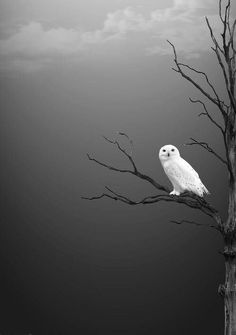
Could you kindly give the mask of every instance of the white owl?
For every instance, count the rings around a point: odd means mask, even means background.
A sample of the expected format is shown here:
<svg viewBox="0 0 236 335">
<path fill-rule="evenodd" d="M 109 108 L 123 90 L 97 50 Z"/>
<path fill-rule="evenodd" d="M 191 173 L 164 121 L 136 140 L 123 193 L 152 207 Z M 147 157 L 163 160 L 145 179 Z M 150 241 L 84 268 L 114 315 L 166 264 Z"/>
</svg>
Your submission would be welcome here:
<svg viewBox="0 0 236 335">
<path fill-rule="evenodd" d="M 188 162 L 183 159 L 180 155 L 179 150 L 175 146 L 171 145 L 165 145 L 160 149 L 159 154 L 159 158 L 166 174 L 172 184 L 174 189 L 170 194 L 173 195 L 179 195 L 185 191 L 189 191 L 194 193 L 203 198 L 204 193 L 209 194 L 209 192 L 203 184 L 200 179 L 198 174 Z"/>
</svg>

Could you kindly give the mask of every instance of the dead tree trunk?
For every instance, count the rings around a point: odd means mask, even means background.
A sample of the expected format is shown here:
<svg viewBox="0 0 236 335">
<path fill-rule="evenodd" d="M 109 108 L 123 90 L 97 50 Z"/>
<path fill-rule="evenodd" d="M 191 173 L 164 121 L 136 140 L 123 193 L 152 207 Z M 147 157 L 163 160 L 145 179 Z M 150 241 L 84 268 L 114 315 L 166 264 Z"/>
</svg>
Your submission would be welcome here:
<svg viewBox="0 0 236 335">
<path fill-rule="evenodd" d="M 222 291 L 224 299 L 225 311 L 225 335 L 236 335 L 236 260 L 235 256 L 236 252 L 236 239 L 234 238 L 232 242 L 232 237 L 230 237 L 229 241 L 226 237 L 224 254 L 225 260 L 225 283 Z"/>
<path fill-rule="evenodd" d="M 232 135 L 229 138 L 229 144 L 228 142 L 230 164 L 232 173 L 229 173 L 229 197 L 228 214 L 228 218 L 224 226 L 224 233 L 223 231 L 225 245 L 223 255 L 224 253 L 225 265 L 225 283 L 222 291 L 224 299 L 225 311 L 225 335 L 236 335 L 236 177 L 236 149 L 235 140 Z"/>
</svg>

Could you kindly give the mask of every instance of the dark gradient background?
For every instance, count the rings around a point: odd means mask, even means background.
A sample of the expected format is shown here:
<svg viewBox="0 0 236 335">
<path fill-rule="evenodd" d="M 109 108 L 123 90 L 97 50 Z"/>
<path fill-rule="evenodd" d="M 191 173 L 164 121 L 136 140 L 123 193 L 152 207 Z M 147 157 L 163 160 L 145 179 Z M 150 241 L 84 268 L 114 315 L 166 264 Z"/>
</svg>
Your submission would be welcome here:
<svg viewBox="0 0 236 335">
<path fill-rule="evenodd" d="M 149 206 L 132 207 L 106 199 L 93 202 L 82 200 L 81 196 L 100 194 L 105 184 L 135 199 L 156 193 L 151 186 L 130 176 L 113 173 L 87 160 L 87 152 L 106 162 L 121 167 L 128 167 L 128 162 L 112 147 L 104 141 L 101 135 L 116 137 L 116 131 L 126 131 L 134 142 L 134 156 L 139 169 L 165 184 L 169 184 L 158 160 L 158 150 L 162 145 L 171 143 L 179 147 L 183 157 L 194 166 L 211 193 L 208 199 L 225 217 L 227 201 L 227 176 L 223 165 L 201 148 L 182 145 L 192 137 L 207 141 L 223 155 L 223 148 L 220 137 L 214 127 L 203 118 L 198 118 L 199 107 L 188 102 L 188 96 L 198 97 L 198 93 L 171 70 L 172 57 L 153 57 L 144 62 L 142 57 L 135 58 L 121 57 L 114 60 L 97 63 L 95 59 L 76 68 L 59 64 L 36 73 L 19 72 L 1 77 L 0 169 L 1 199 L 0 251 L 0 334 L 28 334 L 37 335 L 58 334 L 131 335 L 146 334 L 219 335 L 223 333 L 223 302 L 217 293 L 218 285 L 224 281 L 224 264 L 219 252 L 222 248 L 221 238 L 216 231 L 200 227 L 172 224 L 170 220 L 188 219 L 208 224 L 212 220 L 198 212 L 179 205 L 163 203 Z M 189 62 L 210 73 L 219 90 L 223 90 L 219 71 L 216 63 L 208 54 Z"/>
</svg>

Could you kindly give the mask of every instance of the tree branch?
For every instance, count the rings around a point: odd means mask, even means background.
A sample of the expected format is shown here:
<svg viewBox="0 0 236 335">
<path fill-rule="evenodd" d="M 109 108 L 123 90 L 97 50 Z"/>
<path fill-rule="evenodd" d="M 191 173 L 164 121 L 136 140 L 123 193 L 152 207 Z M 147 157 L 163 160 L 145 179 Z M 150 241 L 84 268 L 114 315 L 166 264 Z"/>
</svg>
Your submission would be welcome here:
<svg viewBox="0 0 236 335">
<path fill-rule="evenodd" d="M 163 194 L 159 194 L 152 196 L 147 196 L 142 199 L 138 201 L 135 201 L 126 196 L 120 194 L 116 192 L 110 188 L 106 186 L 105 188 L 110 193 L 103 193 L 97 196 L 87 197 L 82 197 L 82 199 L 89 200 L 98 200 L 106 197 L 116 201 L 119 201 L 129 205 L 144 205 L 157 203 L 162 201 L 167 202 L 172 202 L 176 203 L 183 204 L 191 208 L 200 210 L 201 212 L 214 219 L 219 227 L 221 226 L 221 219 L 217 210 L 211 206 L 208 202 L 194 194 L 187 192 L 184 193 L 179 196 Z"/>
<path fill-rule="evenodd" d="M 204 142 L 202 142 L 198 141 L 193 138 L 189 138 L 194 142 L 186 143 L 186 145 L 198 145 L 200 146 L 212 154 L 224 164 L 228 167 L 228 162 L 224 159 L 211 148 L 208 143 Z"/>
<path fill-rule="evenodd" d="M 224 77 L 226 88 L 229 99 L 235 113 L 236 113 L 236 102 L 234 94 L 235 82 L 235 63 L 236 51 L 234 47 L 234 36 L 236 21 L 235 19 L 233 23 L 231 28 L 230 24 L 230 0 L 228 2 L 226 6 L 224 16 L 222 13 L 221 4 L 221 0 L 219 3 L 219 14 L 221 21 L 223 25 L 222 40 L 223 48 L 221 47 L 216 39 L 209 21 L 207 17 L 205 18 L 210 34 L 212 40 L 215 46 L 212 48 L 216 55 Z M 221 55 L 222 53 L 225 63 L 224 65 Z M 227 42 L 227 34 L 229 38 Z M 227 70 L 225 69 L 227 65 Z M 226 73 L 228 69 L 228 74 Z"/>
<path fill-rule="evenodd" d="M 171 222 L 179 225 L 184 223 L 197 226 L 202 226 L 206 228 L 210 228 L 214 229 L 218 231 L 220 231 L 220 227 L 216 226 L 217 225 L 205 224 L 199 223 L 194 221 L 184 220 L 179 221 L 173 220 L 169 221 Z"/>
<path fill-rule="evenodd" d="M 88 153 L 87 155 L 88 159 L 91 161 L 93 161 L 100 165 L 109 169 L 113 171 L 121 172 L 122 173 L 131 173 L 132 175 L 133 171 L 126 169 L 120 169 L 107 164 L 100 161 L 94 158 L 92 158 Z"/>
<path fill-rule="evenodd" d="M 105 136 L 102 137 L 108 142 L 115 145 L 116 147 L 117 145 L 118 150 L 122 152 L 128 159 L 132 165 L 135 172 L 136 170 L 137 172 L 137 168 L 131 155 L 127 153 L 127 151 L 123 148 L 122 148 L 120 144 L 117 140 L 115 141 L 110 139 Z M 128 137 L 126 134 L 122 133 L 121 133 L 122 135 L 126 135 L 128 139 Z"/>
<path fill-rule="evenodd" d="M 215 90 L 214 91 L 216 94 L 216 98 L 214 98 L 194 80 L 190 77 L 182 70 L 181 66 L 184 67 L 186 67 L 198 73 L 204 74 L 205 77 L 209 85 L 209 82 L 207 75 L 202 72 L 196 70 L 185 64 L 179 62 L 177 56 L 176 50 L 174 45 L 168 40 L 167 41 L 172 47 L 174 55 L 174 61 L 176 65 L 177 69 L 175 68 L 173 68 L 174 71 L 178 73 L 184 78 L 191 83 L 206 97 L 214 104 L 218 107 L 225 120 L 226 114 L 226 113 L 223 107 L 224 105 L 220 99 L 219 98 Z M 211 85 L 210 83 L 210 87 L 212 88 Z"/>
<path fill-rule="evenodd" d="M 215 37 L 211 26 L 207 17 L 206 16 L 206 21 L 210 34 L 212 40 L 215 46 L 215 47 L 211 49 L 214 51 L 217 57 L 218 61 L 219 64 L 222 70 L 224 79 L 225 80 L 226 88 L 231 104 L 232 102 L 232 98 L 231 93 L 229 87 L 229 81 L 226 70 L 225 66 L 220 55 L 219 51 L 220 49 L 221 55 L 222 53 L 225 58 L 225 49 L 222 49 L 217 41 Z M 223 34 L 222 35 L 223 37 Z"/>
<path fill-rule="evenodd" d="M 147 175 L 140 172 L 137 167 L 131 155 L 128 154 L 124 148 L 122 148 L 119 142 L 111 140 L 106 137 L 104 137 L 105 140 L 110 143 L 116 146 L 120 152 L 126 156 L 130 162 L 133 168 L 132 170 L 128 169 L 120 169 L 102 162 L 94 158 L 92 158 L 88 153 L 87 155 L 88 159 L 95 162 L 100 165 L 109 169 L 113 171 L 124 173 L 129 173 L 141 179 L 146 181 L 152 185 L 156 189 L 169 193 L 170 191 L 168 188 L 162 185 Z"/>
<path fill-rule="evenodd" d="M 226 107 L 229 107 L 223 103 L 225 102 L 221 100 L 220 100 L 219 96 L 216 90 L 213 85 L 210 81 L 206 73 L 202 71 L 196 69 L 192 67 L 187 64 L 178 62 L 179 66 L 181 66 L 187 68 L 192 71 L 203 76 L 205 79 L 208 85 L 211 89 L 213 92 L 215 96 L 215 98 L 218 103 L 218 104 L 222 104 Z"/>
<path fill-rule="evenodd" d="M 223 136 L 225 136 L 225 131 L 221 125 L 217 122 L 215 120 L 210 114 L 207 109 L 205 103 L 204 103 L 200 100 L 199 99 L 195 100 L 196 99 L 189 98 L 189 100 L 193 103 L 200 103 L 202 106 L 205 112 L 200 113 L 199 116 L 203 115 L 207 116 L 210 121 L 218 128 L 219 128 Z"/>
</svg>

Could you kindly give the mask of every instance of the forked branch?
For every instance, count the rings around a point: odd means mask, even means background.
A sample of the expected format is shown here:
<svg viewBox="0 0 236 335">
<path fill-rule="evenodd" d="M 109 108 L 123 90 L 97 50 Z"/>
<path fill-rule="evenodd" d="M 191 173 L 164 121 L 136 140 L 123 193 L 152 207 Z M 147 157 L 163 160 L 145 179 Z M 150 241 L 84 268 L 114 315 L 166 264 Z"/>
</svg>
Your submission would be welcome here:
<svg viewBox="0 0 236 335">
<path fill-rule="evenodd" d="M 228 167 L 228 164 L 226 160 L 221 157 L 217 152 L 216 154 L 216 151 L 210 147 L 208 143 L 204 142 L 197 141 L 197 140 L 193 138 L 189 138 L 193 141 L 185 144 L 190 146 L 192 145 L 196 145 L 200 146 L 204 149 L 211 153 L 212 154 L 224 164 Z"/>
<path fill-rule="evenodd" d="M 207 108 L 205 103 L 199 99 L 195 99 L 189 98 L 189 100 L 193 103 L 197 103 L 201 104 L 204 110 L 204 112 L 202 112 L 198 115 L 200 116 L 203 115 L 207 117 L 221 132 L 224 138 L 225 136 L 226 130 L 224 129 L 223 128 L 212 116 L 209 112 Z"/>
<path fill-rule="evenodd" d="M 221 113 L 225 121 L 225 119 L 227 115 L 227 111 L 224 109 L 227 109 L 227 104 L 226 106 L 222 100 L 221 101 L 216 91 L 213 86 L 209 80 L 207 75 L 203 72 L 195 69 L 186 64 L 179 62 L 174 44 L 172 44 L 168 39 L 167 41 L 171 46 L 173 50 L 174 56 L 174 60 L 176 67 L 177 68 L 172 68 L 174 71 L 178 73 L 189 82 L 194 86 L 210 101 L 217 106 Z M 208 85 L 213 91 L 214 96 L 213 96 L 207 91 L 196 81 L 189 76 L 183 69 L 183 68 L 187 68 L 195 72 L 196 73 L 203 75 Z"/>
<path fill-rule="evenodd" d="M 127 157 L 130 163 L 131 163 L 132 169 L 124 169 L 118 168 L 100 161 L 92 157 L 88 154 L 87 155 L 88 159 L 92 161 L 93 161 L 102 166 L 114 171 L 122 173 L 128 173 L 133 175 L 141 179 L 146 181 L 151 184 L 154 188 L 164 192 L 169 193 L 170 191 L 168 188 L 162 185 L 156 181 L 152 178 L 145 174 L 140 172 L 137 167 L 132 156 L 129 154 L 127 152 L 120 144 L 117 140 L 114 141 L 104 136 L 103 136 L 106 141 L 116 146 L 118 150 Z"/>
<path fill-rule="evenodd" d="M 223 25 L 223 32 L 221 33 L 222 41 L 222 45 L 221 47 L 213 32 L 213 30 L 207 17 L 206 16 L 206 21 L 210 34 L 212 40 L 214 45 L 212 48 L 216 55 L 217 59 L 222 71 L 230 103 L 232 110 L 236 113 L 235 87 L 235 82 L 236 70 L 235 66 L 236 50 L 234 45 L 235 33 L 236 19 L 232 20 L 230 16 L 231 1 L 229 0 L 225 8 L 224 13 L 222 13 L 222 1 L 220 0 L 219 3 L 219 14 L 221 21 Z"/>
<path fill-rule="evenodd" d="M 129 198 L 129 197 L 116 192 L 109 187 L 105 186 L 106 192 L 96 196 L 88 197 L 83 197 L 83 199 L 90 200 L 98 200 L 104 198 L 109 198 L 113 200 L 122 202 L 129 205 L 144 205 L 157 203 L 162 201 L 169 202 L 173 202 L 186 205 L 191 208 L 197 209 L 214 219 L 218 227 L 222 226 L 221 225 L 221 219 L 217 210 L 210 205 L 206 200 L 200 197 L 193 193 L 189 192 L 182 193 L 181 196 L 169 195 L 170 190 L 166 186 L 162 185 L 149 176 L 140 172 L 133 158 L 121 145 L 117 140 L 114 141 L 105 137 L 104 137 L 106 141 L 116 146 L 119 151 L 131 162 L 132 169 L 121 169 L 100 161 L 88 155 L 89 160 L 93 161 L 98 164 L 108 169 L 116 172 L 125 173 L 129 173 L 141 179 L 146 181 L 152 185 L 156 189 L 165 193 L 155 195 L 147 196 L 140 200 L 136 201 Z"/>
<path fill-rule="evenodd" d="M 206 215 L 212 217 L 216 223 L 217 230 L 221 230 L 222 226 L 222 222 L 218 212 L 208 203 L 203 199 L 193 194 L 188 192 L 181 194 L 181 196 L 178 196 L 166 194 L 159 194 L 151 196 L 147 196 L 142 199 L 137 201 L 133 200 L 128 197 L 116 192 L 109 187 L 105 186 L 106 190 L 108 191 L 96 196 L 88 197 L 82 197 L 82 199 L 89 200 L 98 200 L 104 198 L 109 198 L 116 201 L 119 201 L 126 204 L 134 206 L 137 205 L 145 205 L 152 204 L 160 202 L 171 202 L 176 203 L 183 204 L 193 209 L 197 209 Z"/>
</svg>

